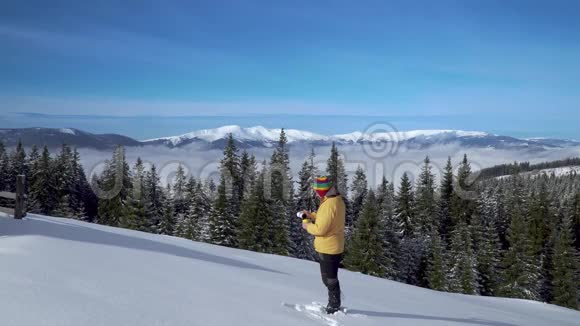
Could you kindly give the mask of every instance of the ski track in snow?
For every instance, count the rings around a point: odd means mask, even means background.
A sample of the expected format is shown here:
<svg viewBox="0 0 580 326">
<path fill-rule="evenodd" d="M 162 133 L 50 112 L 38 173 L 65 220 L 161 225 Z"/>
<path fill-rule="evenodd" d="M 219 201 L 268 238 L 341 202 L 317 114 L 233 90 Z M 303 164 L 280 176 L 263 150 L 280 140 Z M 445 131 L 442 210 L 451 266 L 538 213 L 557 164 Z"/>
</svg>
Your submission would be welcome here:
<svg viewBox="0 0 580 326">
<path fill-rule="evenodd" d="M 328 326 L 342 326 L 337 319 L 346 315 L 342 312 L 339 312 L 333 315 L 329 315 L 324 312 L 324 307 L 321 303 L 313 302 L 312 304 L 308 305 L 282 303 L 285 307 L 296 310 L 298 312 L 302 312 L 311 319 L 320 321 L 324 324 Z"/>
</svg>

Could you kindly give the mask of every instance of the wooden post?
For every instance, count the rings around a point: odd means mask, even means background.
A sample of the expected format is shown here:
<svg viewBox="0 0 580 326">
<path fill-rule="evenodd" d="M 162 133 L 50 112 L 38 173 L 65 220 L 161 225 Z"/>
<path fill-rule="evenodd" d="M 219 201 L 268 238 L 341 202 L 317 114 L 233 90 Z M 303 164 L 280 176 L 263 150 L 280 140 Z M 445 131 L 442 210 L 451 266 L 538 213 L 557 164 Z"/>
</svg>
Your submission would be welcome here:
<svg viewBox="0 0 580 326">
<path fill-rule="evenodd" d="M 16 219 L 22 219 L 24 216 L 24 175 L 18 175 L 16 178 L 16 196 L 15 200 L 14 217 Z"/>
</svg>

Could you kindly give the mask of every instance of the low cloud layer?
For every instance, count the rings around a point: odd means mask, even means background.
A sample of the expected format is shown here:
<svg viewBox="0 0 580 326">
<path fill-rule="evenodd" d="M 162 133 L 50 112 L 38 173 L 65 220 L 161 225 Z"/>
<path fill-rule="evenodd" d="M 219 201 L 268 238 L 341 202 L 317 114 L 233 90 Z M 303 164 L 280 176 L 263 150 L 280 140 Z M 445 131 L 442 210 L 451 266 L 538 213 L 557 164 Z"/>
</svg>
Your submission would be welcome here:
<svg viewBox="0 0 580 326">
<path fill-rule="evenodd" d="M 376 152 L 370 153 L 368 149 L 358 145 L 341 146 L 339 150 L 344 160 L 347 173 L 351 176 L 359 165 L 366 171 L 370 186 L 376 186 L 384 174 L 389 181 L 395 181 L 396 185 L 405 171 L 414 179 L 418 176 L 424 158 L 428 155 L 431 159 L 434 173 L 439 177 L 450 155 L 455 167 L 460 161 L 466 153 L 474 171 L 483 168 L 499 164 L 528 161 L 534 163 L 580 156 L 580 147 L 553 150 L 538 152 L 531 152 L 523 150 L 498 150 L 486 148 L 475 149 L 462 147 L 458 145 L 448 145 L 419 150 L 415 149 L 399 148 L 394 151 L 385 151 L 385 155 Z M 203 179 L 218 177 L 219 163 L 223 155 L 221 150 L 206 150 L 194 144 L 184 148 L 151 147 L 135 148 L 126 148 L 126 156 L 132 166 L 139 156 L 148 164 L 155 164 L 161 176 L 161 181 L 164 185 L 171 182 L 179 163 L 185 167 L 189 175 Z M 88 149 L 80 149 L 83 164 L 89 176 L 101 172 L 105 161 L 111 157 L 111 152 Z M 310 148 L 305 147 L 290 147 L 290 162 L 293 175 L 296 176 L 301 166 L 310 153 Z M 328 157 L 330 152 L 330 147 L 315 147 L 317 168 L 324 174 Z M 258 162 L 269 161 L 272 153 L 273 149 L 260 148 L 248 150 L 255 155 Z"/>
</svg>

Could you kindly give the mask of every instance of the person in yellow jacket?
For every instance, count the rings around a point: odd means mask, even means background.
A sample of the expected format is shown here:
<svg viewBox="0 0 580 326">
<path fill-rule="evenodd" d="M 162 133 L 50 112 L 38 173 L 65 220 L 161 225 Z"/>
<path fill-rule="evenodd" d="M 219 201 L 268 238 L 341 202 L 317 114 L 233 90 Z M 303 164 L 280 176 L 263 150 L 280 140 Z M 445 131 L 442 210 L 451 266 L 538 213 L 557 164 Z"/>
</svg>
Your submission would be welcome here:
<svg viewBox="0 0 580 326">
<path fill-rule="evenodd" d="M 340 284 L 338 278 L 338 271 L 345 245 L 345 204 L 342 196 L 338 193 L 331 180 L 326 176 L 316 178 L 313 187 L 318 196 L 321 198 L 321 203 L 317 212 L 302 211 L 302 214 L 307 216 L 307 220 L 303 221 L 303 228 L 309 233 L 315 236 L 314 246 L 319 259 L 322 280 L 328 291 L 328 305 L 325 310 L 329 314 L 333 314 L 340 310 L 341 302 L 341 295 Z"/>
</svg>

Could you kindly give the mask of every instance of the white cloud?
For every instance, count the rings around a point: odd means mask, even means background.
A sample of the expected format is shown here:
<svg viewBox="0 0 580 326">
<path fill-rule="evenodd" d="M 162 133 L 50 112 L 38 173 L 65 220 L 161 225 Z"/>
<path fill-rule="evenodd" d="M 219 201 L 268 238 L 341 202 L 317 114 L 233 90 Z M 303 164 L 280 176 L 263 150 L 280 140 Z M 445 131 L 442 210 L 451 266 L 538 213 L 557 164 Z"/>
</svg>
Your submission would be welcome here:
<svg viewBox="0 0 580 326">
<path fill-rule="evenodd" d="M 490 149 L 470 149 L 455 145 L 441 146 L 423 150 L 400 148 L 396 154 L 379 160 L 372 159 L 366 154 L 361 146 L 350 146 L 339 147 L 344 160 L 347 173 L 352 174 L 360 164 L 366 172 L 370 185 L 376 186 L 384 174 L 389 181 L 394 181 L 398 185 L 402 174 L 407 172 L 414 180 L 418 175 L 424 159 L 428 154 L 431 159 L 434 173 L 440 176 L 449 155 L 455 166 L 460 162 L 464 154 L 468 155 L 473 171 L 498 164 L 528 161 L 532 163 L 536 163 L 580 156 L 580 147 L 540 152 L 498 150 Z M 174 174 L 178 164 L 183 164 L 190 173 L 197 178 L 217 177 L 217 173 L 222 154 L 222 150 L 205 150 L 195 144 L 186 147 L 173 149 L 163 147 L 127 148 L 126 155 L 132 165 L 138 156 L 148 163 L 155 164 L 162 175 L 162 183 L 166 185 Z M 94 150 L 80 149 L 86 171 L 99 171 L 103 161 L 109 158 L 112 153 Z M 292 173 L 296 176 L 302 164 L 310 152 L 310 147 L 292 147 L 290 152 Z M 321 173 L 325 173 L 327 159 L 330 151 L 330 147 L 316 147 L 315 151 L 317 155 L 316 163 Z M 261 148 L 249 150 L 255 155 L 258 162 L 269 160 L 273 150 Z"/>
</svg>

